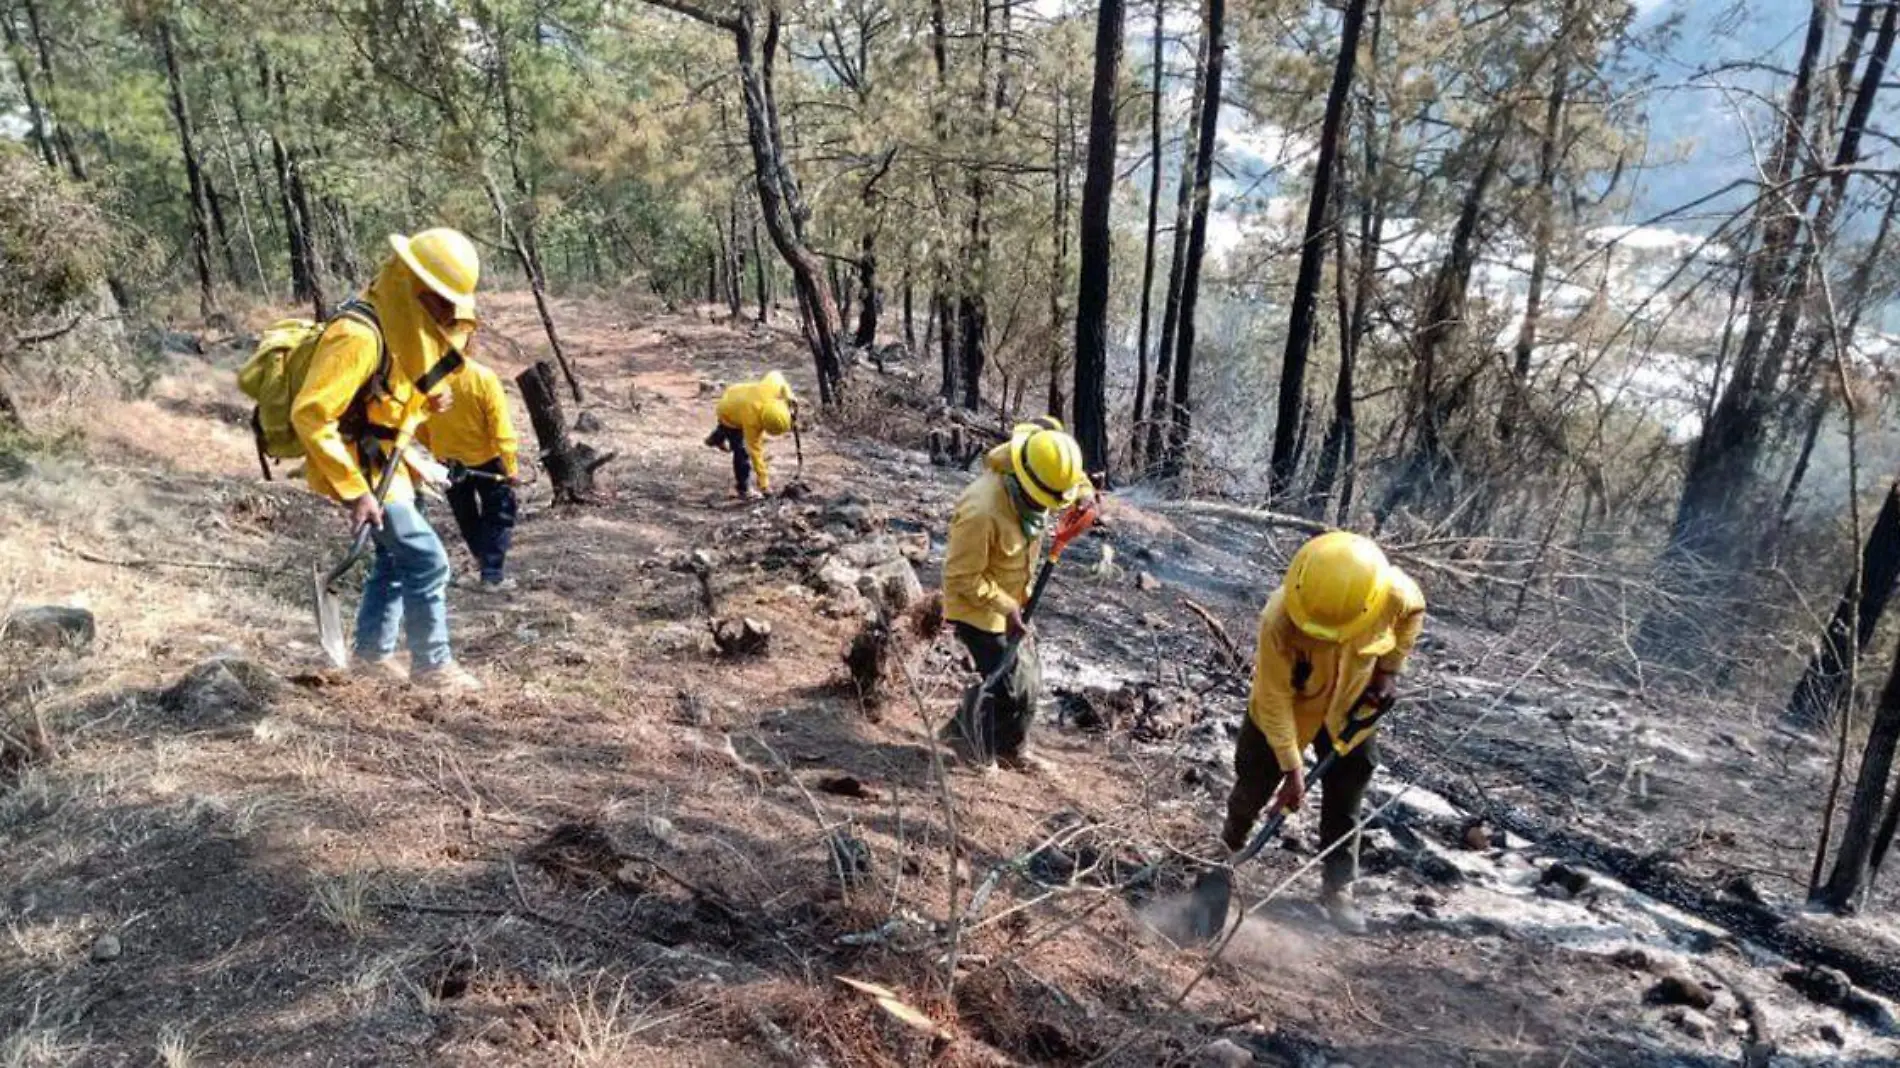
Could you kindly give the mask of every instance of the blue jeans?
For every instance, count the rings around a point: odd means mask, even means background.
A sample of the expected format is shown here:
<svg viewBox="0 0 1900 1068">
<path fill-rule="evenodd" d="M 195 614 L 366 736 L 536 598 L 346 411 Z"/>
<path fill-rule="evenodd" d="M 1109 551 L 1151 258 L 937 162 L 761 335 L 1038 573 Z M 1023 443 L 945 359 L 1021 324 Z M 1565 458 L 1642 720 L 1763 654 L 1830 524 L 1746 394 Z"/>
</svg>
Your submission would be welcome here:
<svg viewBox="0 0 1900 1068">
<path fill-rule="evenodd" d="M 448 635 L 446 590 L 450 573 L 448 557 L 441 540 L 413 501 L 386 503 L 382 528 L 374 533 L 375 555 L 357 616 L 355 651 L 360 659 L 380 659 L 395 653 L 399 623 L 406 634 L 413 669 L 437 668 L 452 660 Z"/>
<path fill-rule="evenodd" d="M 448 487 L 446 496 L 459 529 L 472 555 L 480 567 L 482 581 L 492 583 L 499 582 L 504 578 L 505 563 L 518 513 L 518 501 L 513 488 L 506 483 L 490 479 L 471 477 Z M 497 459 L 471 469 L 499 475 L 505 473 L 501 461 Z"/>
</svg>

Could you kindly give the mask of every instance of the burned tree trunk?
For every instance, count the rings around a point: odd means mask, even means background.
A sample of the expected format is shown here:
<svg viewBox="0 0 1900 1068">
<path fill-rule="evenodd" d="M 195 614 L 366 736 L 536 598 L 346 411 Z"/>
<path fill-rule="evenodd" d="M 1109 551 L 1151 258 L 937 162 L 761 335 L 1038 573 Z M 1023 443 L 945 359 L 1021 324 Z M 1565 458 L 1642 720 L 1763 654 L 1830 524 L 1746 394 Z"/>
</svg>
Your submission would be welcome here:
<svg viewBox="0 0 1900 1068">
<path fill-rule="evenodd" d="M 1101 0 L 1099 8 L 1089 129 L 1089 146 L 1082 200 L 1079 251 L 1080 273 L 1076 311 L 1074 392 L 1073 401 L 1075 432 L 1089 471 L 1106 471 L 1109 466 L 1109 447 L 1106 421 L 1107 325 L 1112 249 L 1110 218 L 1117 141 L 1116 98 L 1123 47 L 1124 3 L 1120 0 Z"/>
<path fill-rule="evenodd" d="M 1851 911 L 1866 879 L 1875 847 L 1876 826 L 1881 818 L 1896 748 L 1900 743 L 1900 650 L 1895 665 L 1882 691 L 1863 752 L 1848 816 L 1828 881 L 1811 896 L 1811 902 L 1837 912 Z"/>
<path fill-rule="evenodd" d="M 1544 290 L 1554 236 L 1557 196 L 1556 181 L 1569 83 L 1568 51 L 1559 43 L 1551 93 L 1547 100 L 1539 149 L 1537 184 L 1534 195 L 1533 253 L 1524 315 L 1515 341 L 1509 389 L 1494 428 L 1500 442 L 1510 443 L 1519 420 L 1526 417 L 1531 367 L 1543 308 Z"/>
<path fill-rule="evenodd" d="M 34 79 L 26 63 L 24 46 L 13 23 L 11 12 L 0 12 L 0 33 L 4 34 L 5 43 L 14 56 L 16 75 L 28 116 L 29 132 L 47 167 L 54 170 L 59 169 L 59 159 L 50 132 L 50 127 L 35 89 Z"/>
<path fill-rule="evenodd" d="M 584 395 L 561 343 L 546 292 L 546 283 L 533 242 L 532 219 L 516 225 L 510 216 L 509 208 L 493 175 L 484 168 L 480 176 L 492 208 L 503 231 L 503 239 L 508 241 L 530 284 L 536 307 L 552 352 L 575 402 L 582 403 Z"/>
<path fill-rule="evenodd" d="M 1145 462 L 1151 468 L 1165 458 L 1165 428 L 1170 418 L 1169 391 L 1171 387 L 1175 340 L 1179 321 L 1181 282 L 1185 264 L 1186 240 L 1191 215 L 1193 186 L 1190 177 L 1195 168 L 1195 158 L 1206 66 L 1205 44 L 1204 40 L 1189 112 L 1189 129 L 1185 132 L 1183 155 L 1177 182 L 1176 215 L 1171 238 L 1171 257 L 1157 352 L 1153 391 L 1146 425 Z"/>
<path fill-rule="evenodd" d="M 1225 0 L 1208 0 L 1204 14 L 1206 65 L 1201 113 L 1197 128 L 1198 143 L 1195 160 L 1192 209 L 1179 305 L 1178 342 L 1173 367 L 1172 412 L 1165 466 L 1170 475 L 1181 472 L 1191 435 L 1193 358 L 1200 279 L 1206 249 L 1212 178 L 1222 94 Z"/>
<path fill-rule="evenodd" d="M 1130 465 L 1138 475 L 1143 467 L 1144 420 L 1146 416 L 1149 392 L 1152 291 L 1155 276 L 1159 202 L 1162 171 L 1162 146 L 1165 0 L 1156 0 L 1152 42 L 1151 73 L 1150 160 L 1142 285 L 1136 358 L 1137 381 L 1131 420 Z"/>
<path fill-rule="evenodd" d="M 592 497 L 595 473 L 618 455 L 614 452 L 601 453 L 588 444 L 575 442 L 569 437 L 553 365 L 541 360 L 516 377 L 516 382 L 526 404 L 540 449 L 541 462 L 552 483 L 556 503 L 585 503 Z"/>
<path fill-rule="evenodd" d="M 1340 45 L 1325 109 L 1283 359 L 1270 466 L 1269 496 L 1278 500 L 1290 491 L 1300 463 L 1299 443 L 1303 438 L 1302 411 L 1307 360 L 1316 329 L 1322 269 L 1326 252 L 1327 227 L 1332 217 L 1328 207 L 1336 174 L 1335 161 L 1343 138 L 1347 105 L 1352 86 L 1361 30 L 1365 20 L 1367 0 L 1350 0 L 1343 17 Z"/>
<path fill-rule="evenodd" d="M 1848 669 L 1873 637 L 1900 580 L 1900 481 L 1894 482 L 1863 546 L 1858 590 L 1851 579 L 1840 598 L 1817 651 L 1811 657 L 1785 711 L 1784 721 L 1803 727 L 1817 726 L 1843 707 L 1850 673 Z"/>
<path fill-rule="evenodd" d="M 217 313 L 211 258 L 211 239 L 208 199 L 205 180 L 196 145 L 191 116 L 179 67 L 170 22 L 160 18 L 155 27 L 159 55 L 167 80 L 170 109 L 174 118 L 187 177 L 192 238 L 193 259 L 199 283 L 201 313 L 208 318 Z"/>
</svg>

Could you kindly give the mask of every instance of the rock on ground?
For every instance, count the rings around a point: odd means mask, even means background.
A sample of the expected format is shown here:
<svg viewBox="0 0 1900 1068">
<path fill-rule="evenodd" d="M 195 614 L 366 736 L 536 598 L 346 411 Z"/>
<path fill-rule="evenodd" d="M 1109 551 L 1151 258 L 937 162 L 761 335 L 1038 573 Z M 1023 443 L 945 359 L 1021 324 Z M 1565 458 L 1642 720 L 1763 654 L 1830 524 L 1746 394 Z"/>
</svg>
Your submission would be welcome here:
<svg viewBox="0 0 1900 1068">
<path fill-rule="evenodd" d="M 161 705 L 188 726 L 208 726 L 226 724 L 261 714 L 282 685 L 272 671 L 250 661 L 235 657 L 215 657 L 194 667 L 161 695 Z"/>
<path fill-rule="evenodd" d="M 1244 1047 L 1228 1039 L 1219 1039 L 1205 1045 L 1197 1052 L 1194 1063 L 1197 1068 L 1246 1068 L 1257 1063 L 1253 1053 Z"/>
<path fill-rule="evenodd" d="M 94 615 L 86 609 L 58 606 L 35 606 L 18 610 L 8 615 L 0 626 L 0 638 L 43 648 L 57 648 L 68 647 L 79 650 L 89 649 L 97 635 Z"/>
</svg>

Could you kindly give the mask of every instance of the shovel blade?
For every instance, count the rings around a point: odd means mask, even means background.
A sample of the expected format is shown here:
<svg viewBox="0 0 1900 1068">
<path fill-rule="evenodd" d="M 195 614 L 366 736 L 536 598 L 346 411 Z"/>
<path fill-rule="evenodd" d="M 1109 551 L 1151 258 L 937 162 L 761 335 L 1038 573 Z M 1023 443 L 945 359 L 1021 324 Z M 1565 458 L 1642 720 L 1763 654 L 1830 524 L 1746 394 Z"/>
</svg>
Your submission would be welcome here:
<svg viewBox="0 0 1900 1068">
<path fill-rule="evenodd" d="M 339 670 L 349 665 L 349 648 L 345 638 L 339 597 L 329 588 L 324 576 L 314 564 L 311 569 L 310 586 L 320 645 L 330 663 Z"/>
<path fill-rule="evenodd" d="M 1191 937 L 1199 941 L 1210 941 L 1221 934 L 1226 925 L 1232 894 L 1232 871 L 1224 866 L 1207 870 L 1197 877 L 1190 893 L 1185 916 L 1185 925 Z"/>
</svg>

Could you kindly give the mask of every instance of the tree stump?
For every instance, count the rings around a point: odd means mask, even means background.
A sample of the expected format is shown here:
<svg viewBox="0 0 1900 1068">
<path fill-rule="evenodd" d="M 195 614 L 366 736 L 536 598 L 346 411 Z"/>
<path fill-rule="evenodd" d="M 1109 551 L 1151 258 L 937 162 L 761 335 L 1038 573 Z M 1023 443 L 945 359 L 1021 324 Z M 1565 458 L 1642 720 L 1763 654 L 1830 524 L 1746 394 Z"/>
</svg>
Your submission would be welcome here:
<svg viewBox="0 0 1900 1068">
<path fill-rule="evenodd" d="M 528 410 L 540 449 L 541 461 L 552 483 L 556 503 L 584 503 L 593 497 L 595 472 L 617 457 L 616 451 L 600 452 L 591 445 L 570 439 L 558 391 L 555 367 L 547 361 L 540 361 L 519 375 L 516 381 Z"/>
</svg>

